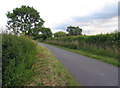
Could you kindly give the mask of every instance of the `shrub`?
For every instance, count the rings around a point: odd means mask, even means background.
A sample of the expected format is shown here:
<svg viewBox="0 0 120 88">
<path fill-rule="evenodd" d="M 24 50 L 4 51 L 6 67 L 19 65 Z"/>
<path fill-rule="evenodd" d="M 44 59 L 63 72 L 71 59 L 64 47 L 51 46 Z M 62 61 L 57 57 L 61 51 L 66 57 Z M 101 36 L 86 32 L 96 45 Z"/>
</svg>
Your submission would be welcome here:
<svg viewBox="0 0 120 88">
<path fill-rule="evenodd" d="M 49 38 L 44 41 L 44 42 L 52 44 L 57 45 L 64 47 L 70 48 L 73 49 L 78 49 L 82 50 L 95 54 L 104 56 L 113 57 L 117 59 L 119 59 L 120 58 L 119 54 L 120 54 L 120 31 L 119 33 L 103 34 L 88 36 L 82 36 L 84 35 L 78 36 L 73 36 L 63 37 L 59 37 Z"/>
<path fill-rule="evenodd" d="M 3 61 L 2 67 L 3 81 L 3 85 L 9 86 L 13 85 L 16 86 L 20 86 L 18 85 L 22 86 L 24 82 L 28 82 L 26 81 L 30 79 L 26 79 L 26 77 L 29 78 L 31 78 L 31 70 L 33 63 L 34 65 L 35 58 L 36 52 L 37 54 L 36 47 L 36 43 L 35 43 L 30 39 L 28 37 L 22 36 L 18 37 L 20 36 L 15 36 L 11 34 L 2 34 L 2 63 Z"/>
</svg>

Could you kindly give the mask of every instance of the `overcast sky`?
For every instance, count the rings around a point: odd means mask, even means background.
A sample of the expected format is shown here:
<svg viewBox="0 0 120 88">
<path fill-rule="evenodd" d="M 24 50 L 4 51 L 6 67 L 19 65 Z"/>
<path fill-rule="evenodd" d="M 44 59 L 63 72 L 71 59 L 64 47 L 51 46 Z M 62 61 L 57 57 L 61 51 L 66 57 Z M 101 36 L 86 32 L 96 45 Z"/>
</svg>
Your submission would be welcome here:
<svg viewBox="0 0 120 88">
<path fill-rule="evenodd" d="M 54 33 L 58 31 L 66 31 L 67 26 L 78 26 L 83 29 L 83 34 L 91 34 L 89 35 L 95 34 L 112 32 L 117 29 L 118 29 L 118 1 L 120 0 L 1 0 L 0 5 L 0 28 L 4 28 L 7 22 L 7 18 L 5 14 L 8 12 L 6 11 L 11 11 L 15 8 L 17 7 L 21 7 L 23 5 L 31 6 L 39 12 L 40 12 L 40 15 L 45 21 L 44 27 L 49 27 L 52 31 Z"/>
</svg>

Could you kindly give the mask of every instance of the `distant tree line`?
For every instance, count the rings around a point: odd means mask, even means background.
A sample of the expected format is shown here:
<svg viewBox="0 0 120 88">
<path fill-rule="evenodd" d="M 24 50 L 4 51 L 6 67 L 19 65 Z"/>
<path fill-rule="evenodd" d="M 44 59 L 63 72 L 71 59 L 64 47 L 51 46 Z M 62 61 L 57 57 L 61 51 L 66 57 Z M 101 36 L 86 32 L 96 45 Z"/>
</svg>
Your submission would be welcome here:
<svg viewBox="0 0 120 88">
<path fill-rule="evenodd" d="M 60 37 L 71 36 L 75 36 L 82 35 L 82 29 L 77 26 L 78 27 L 72 26 L 68 26 L 66 30 L 68 33 L 67 35 L 66 33 L 61 31 L 54 33 L 54 37 Z"/>
<path fill-rule="evenodd" d="M 22 6 L 19 8 L 12 9 L 14 10 L 11 12 L 7 12 L 6 17 L 7 15 L 8 20 L 7 23 L 7 27 L 9 31 L 15 35 L 24 35 L 31 36 L 35 37 L 32 39 L 38 39 L 42 38 L 44 40 L 47 38 L 52 37 L 53 34 L 52 33 L 51 29 L 49 28 L 44 27 L 43 25 L 45 21 L 40 17 L 39 12 L 32 7 L 26 6 Z M 78 27 L 72 26 L 68 26 L 66 30 L 68 33 L 68 34 L 64 32 L 61 31 L 54 33 L 54 37 L 58 37 L 73 36 L 82 35 L 81 32 L 82 34 L 82 29 L 77 26 Z"/>
</svg>

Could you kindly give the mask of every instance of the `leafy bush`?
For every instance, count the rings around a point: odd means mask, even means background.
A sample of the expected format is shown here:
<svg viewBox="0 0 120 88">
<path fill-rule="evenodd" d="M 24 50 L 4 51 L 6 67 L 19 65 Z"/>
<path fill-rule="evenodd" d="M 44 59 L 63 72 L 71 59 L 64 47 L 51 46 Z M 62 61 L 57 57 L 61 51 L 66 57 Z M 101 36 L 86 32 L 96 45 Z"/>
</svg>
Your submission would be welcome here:
<svg viewBox="0 0 120 88">
<path fill-rule="evenodd" d="M 61 31 L 54 33 L 54 37 L 65 37 L 67 34 L 65 32 Z"/>
<path fill-rule="evenodd" d="M 2 63 L 3 61 L 2 65 L 3 83 L 2 81 L 4 87 L 5 86 L 9 86 L 13 85 L 16 86 L 20 86 L 18 85 L 22 86 L 24 82 L 26 82 L 30 79 L 32 74 L 31 75 L 31 70 L 33 63 L 34 65 L 35 57 L 36 53 L 37 55 L 36 47 L 36 43 L 35 43 L 30 39 L 28 37 L 22 36 L 18 37 L 20 36 L 15 36 L 11 34 L 2 34 Z"/>
<path fill-rule="evenodd" d="M 119 54 L 120 55 L 120 31 L 119 33 L 103 34 L 88 36 L 82 36 L 84 35 L 78 36 L 73 36 L 63 37 L 59 37 L 49 38 L 44 41 L 44 42 L 52 44 L 57 45 L 64 47 L 65 47 L 73 49 L 78 49 L 82 50 L 95 54 L 104 56 L 113 57 L 117 59 L 119 59 L 120 58 Z"/>
</svg>

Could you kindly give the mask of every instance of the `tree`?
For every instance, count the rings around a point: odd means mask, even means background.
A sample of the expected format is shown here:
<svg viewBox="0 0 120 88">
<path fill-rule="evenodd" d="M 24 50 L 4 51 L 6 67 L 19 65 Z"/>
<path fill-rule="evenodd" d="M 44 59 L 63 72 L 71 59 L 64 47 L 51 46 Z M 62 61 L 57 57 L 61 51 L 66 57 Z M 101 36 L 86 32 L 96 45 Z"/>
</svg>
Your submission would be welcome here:
<svg viewBox="0 0 120 88">
<path fill-rule="evenodd" d="M 41 29 L 41 33 L 42 33 L 44 39 L 51 37 L 52 37 L 52 30 L 51 32 L 50 28 L 45 28 L 45 27 Z"/>
<path fill-rule="evenodd" d="M 61 31 L 54 33 L 54 37 L 65 37 L 66 35 L 66 33 Z"/>
<path fill-rule="evenodd" d="M 75 35 L 81 35 L 82 31 L 82 29 L 77 26 L 77 27 L 72 26 L 68 26 L 66 31 L 67 31 L 69 36 L 73 36 L 73 35 L 77 36 Z"/>
<path fill-rule="evenodd" d="M 52 30 L 51 32 L 50 28 L 47 28 L 43 27 L 40 31 L 41 33 L 34 36 L 34 40 L 40 39 L 38 40 L 42 39 L 40 40 L 45 40 L 47 38 L 52 37 Z"/>
<path fill-rule="evenodd" d="M 42 27 L 43 27 L 44 21 L 42 18 L 40 18 L 39 12 L 32 7 L 26 6 L 21 6 L 21 8 L 17 8 L 13 10 L 14 11 L 10 13 L 9 11 L 7 14 L 6 14 L 8 18 L 7 26 L 9 30 L 10 30 L 15 34 L 24 33 L 26 35 L 31 35 L 29 36 L 33 35 L 37 35 Z"/>
<path fill-rule="evenodd" d="M 34 36 L 35 41 L 36 39 L 40 39 L 41 37 L 41 40 L 45 40 L 47 38 L 52 37 L 52 30 L 51 32 L 50 28 L 46 28 L 44 27 L 40 30 L 41 34 L 36 34 L 38 35 Z"/>
</svg>

